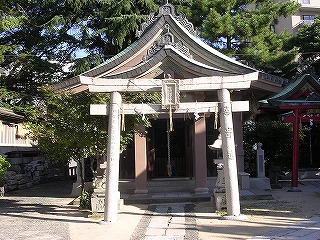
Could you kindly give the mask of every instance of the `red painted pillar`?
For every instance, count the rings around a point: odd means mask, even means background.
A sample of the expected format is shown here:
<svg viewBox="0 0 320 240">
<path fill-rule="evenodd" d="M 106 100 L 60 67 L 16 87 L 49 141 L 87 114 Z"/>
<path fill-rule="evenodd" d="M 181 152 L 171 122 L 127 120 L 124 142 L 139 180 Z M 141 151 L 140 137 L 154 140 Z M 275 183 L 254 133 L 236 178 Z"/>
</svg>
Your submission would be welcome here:
<svg viewBox="0 0 320 240">
<path fill-rule="evenodd" d="M 195 182 L 196 186 L 195 193 L 207 193 L 210 191 L 207 187 L 207 171 L 206 150 L 207 146 L 206 141 L 206 121 L 205 116 L 204 116 L 195 121 L 194 130 L 194 172 Z"/>
<path fill-rule="evenodd" d="M 294 111 L 294 116 L 295 118 L 293 124 L 293 150 L 292 169 L 291 189 L 291 191 L 299 191 L 297 190 L 298 184 L 298 171 L 299 151 L 299 108 L 295 108 Z"/>
<path fill-rule="evenodd" d="M 135 194 L 146 194 L 148 193 L 147 184 L 147 154 L 146 141 L 146 137 L 144 136 L 145 132 L 145 127 L 141 125 L 135 125 L 135 129 L 136 131 L 134 134 L 135 162 L 135 183 L 136 185 Z"/>
</svg>

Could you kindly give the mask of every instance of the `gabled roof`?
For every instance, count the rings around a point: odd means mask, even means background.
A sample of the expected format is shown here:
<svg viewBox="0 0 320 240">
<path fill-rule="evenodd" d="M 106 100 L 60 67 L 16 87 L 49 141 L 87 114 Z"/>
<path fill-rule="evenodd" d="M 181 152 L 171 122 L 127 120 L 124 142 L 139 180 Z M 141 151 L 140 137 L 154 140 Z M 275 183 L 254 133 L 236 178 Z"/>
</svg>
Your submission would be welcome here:
<svg viewBox="0 0 320 240">
<path fill-rule="evenodd" d="M 227 76 L 238 75 L 232 72 L 225 71 L 203 63 L 197 61 L 193 59 L 188 57 L 172 46 L 167 44 L 154 54 L 147 59 L 130 68 L 118 72 L 106 74 L 103 78 L 140 78 L 148 76 L 148 78 L 157 78 L 161 74 L 168 68 L 170 68 L 182 78 L 193 78 L 201 76 Z"/>
<path fill-rule="evenodd" d="M 170 74 L 171 78 L 178 79 L 189 79 L 203 77 L 244 75 L 254 73 L 258 73 L 258 70 L 254 69 L 226 56 L 204 43 L 197 35 L 192 24 L 186 18 L 184 14 L 177 15 L 173 5 L 167 3 L 159 7 L 158 15 L 150 14 L 148 20 L 142 24 L 136 35 L 138 38 L 135 42 L 118 54 L 96 67 L 74 78 L 68 80 L 55 86 L 56 90 L 67 89 L 71 89 L 75 92 L 87 90 L 90 83 L 81 81 L 81 77 L 98 78 L 108 81 L 116 81 L 116 79 L 128 79 L 159 78 L 163 79 L 166 75 Z M 275 92 L 279 91 L 283 85 L 284 79 L 272 77 L 270 75 L 259 72 L 259 76 L 256 81 L 252 81 L 252 87 L 259 90 Z"/>
<path fill-rule="evenodd" d="M 193 25 L 187 20 L 183 14 L 176 15 L 174 6 L 168 3 L 159 8 L 158 16 L 150 15 L 148 21 L 142 24 L 141 29 L 137 32 L 138 40 L 123 51 L 95 68 L 88 71 L 83 74 L 84 76 L 95 77 L 106 77 L 114 71 L 120 71 L 121 68 L 127 69 L 133 67 L 138 63 L 145 61 L 153 56 L 164 47 L 171 46 L 186 57 L 193 60 L 195 65 L 198 64 L 204 64 L 217 69 L 221 72 L 225 71 L 230 74 L 244 74 L 254 72 L 255 70 L 224 55 L 206 44 L 196 37 L 196 33 L 193 28 Z M 127 67 L 118 66 L 121 64 Z"/>
<path fill-rule="evenodd" d="M 296 79 L 296 80 L 288 85 L 281 91 L 275 95 L 267 99 L 268 103 L 273 106 L 301 106 L 316 105 L 320 105 L 320 83 L 317 77 L 310 74 L 304 74 Z"/>
<path fill-rule="evenodd" d="M 15 123 L 19 123 L 24 121 L 25 120 L 24 116 L 20 115 L 19 115 L 15 113 L 11 110 L 8 110 L 10 109 L 0 107 L 0 120 L 3 121 Z"/>
</svg>

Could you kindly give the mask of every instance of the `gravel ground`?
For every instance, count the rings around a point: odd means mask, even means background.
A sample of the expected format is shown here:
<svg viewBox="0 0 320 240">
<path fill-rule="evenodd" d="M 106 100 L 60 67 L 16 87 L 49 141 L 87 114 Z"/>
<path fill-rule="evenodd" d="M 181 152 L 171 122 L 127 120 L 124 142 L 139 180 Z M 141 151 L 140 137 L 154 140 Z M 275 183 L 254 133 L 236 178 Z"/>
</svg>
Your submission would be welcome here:
<svg viewBox="0 0 320 240">
<path fill-rule="evenodd" d="M 76 206 L 68 205 L 73 199 L 68 197 L 72 187 L 72 182 L 56 182 L 38 185 L 28 189 L 15 191 L 7 193 L 5 197 L 0 199 L 0 240 L 44 239 L 53 240 L 85 240 L 89 239 L 100 240 L 129 240 L 132 236 L 141 219 L 145 215 L 148 208 L 147 204 L 135 205 L 125 205 L 119 213 L 117 223 L 101 224 L 102 217 L 89 217 L 90 211 L 81 211 Z M 287 229 L 296 225 L 300 222 L 320 215 L 319 203 L 320 197 L 320 182 L 302 182 L 298 185 L 301 192 L 288 192 L 291 184 L 284 182 L 281 189 L 274 189 L 270 191 L 275 200 L 247 200 L 241 201 L 241 211 L 248 219 L 241 221 L 225 220 L 221 218 L 221 213 L 215 213 L 209 202 L 194 203 L 194 212 L 196 223 L 197 238 L 205 240 L 212 239 L 218 240 L 235 239 L 250 239 L 277 230 Z M 320 240 L 320 227 L 315 234 L 319 234 Z"/>
<path fill-rule="evenodd" d="M 274 189 L 270 191 L 274 199 L 275 200 L 249 200 L 241 201 L 242 214 L 247 215 L 247 220 L 239 221 L 221 220 L 221 213 L 212 213 L 209 203 L 200 203 L 196 205 L 195 211 L 197 214 L 197 224 L 200 235 L 200 239 L 213 239 L 217 240 L 222 239 L 248 239 L 274 231 L 283 229 L 294 226 L 302 221 L 315 217 L 320 216 L 320 210 L 319 206 L 320 200 L 320 182 L 316 182 L 317 186 L 310 186 L 310 182 L 301 182 L 299 186 L 300 192 L 287 192 L 290 188 L 290 182 L 282 182 L 282 189 Z M 315 239 L 320 239 L 320 229 L 318 229 L 319 237 Z"/>
</svg>

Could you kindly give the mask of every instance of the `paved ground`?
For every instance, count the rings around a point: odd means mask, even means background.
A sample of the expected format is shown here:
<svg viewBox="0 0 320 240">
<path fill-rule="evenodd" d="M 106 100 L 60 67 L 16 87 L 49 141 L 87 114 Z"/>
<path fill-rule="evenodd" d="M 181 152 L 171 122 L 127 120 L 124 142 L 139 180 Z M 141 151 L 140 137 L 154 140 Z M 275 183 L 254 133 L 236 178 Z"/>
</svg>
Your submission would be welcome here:
<svg viewBox="0 0 320 240">
<path fill-rule="evenodd" d="M 288 192 L 290 185 L 283 183 L 282 189 L 274 189 L 267 193 L 273 196 L 274 200 L 259 200 L 253 199 L 241 200 L 242 213 L 247 216 L 247 220 L 239 221 L 225 220 L 221 218 L 221 213 L 215 213 L 209 201 L 195 202 L 161 203 L 157 200 L 155 204 L 135 204 L 125 205 L 118 215 L 118 222 L 101 225 L 101 217 L 89 217 L 90 212 L 78 210 L 77 206 L 68 205 L 73 199 L 68 197 L 71 190 L 72 183 L 63 181 L 38 185 L 28 189 L 9 192 L 4 198 L 0 198 L 0 240 L 37 239 L 60 240 L 84 240 L 88 239 L 103 240 L 133 240 L 137 239 L 156 240 L 223 239 L 282 239 L 291 240 L 295 239 L 320 240 L 320 182 L 310 181 L 301 182 L 299 186 L 300 192 Z"/>
</svg>

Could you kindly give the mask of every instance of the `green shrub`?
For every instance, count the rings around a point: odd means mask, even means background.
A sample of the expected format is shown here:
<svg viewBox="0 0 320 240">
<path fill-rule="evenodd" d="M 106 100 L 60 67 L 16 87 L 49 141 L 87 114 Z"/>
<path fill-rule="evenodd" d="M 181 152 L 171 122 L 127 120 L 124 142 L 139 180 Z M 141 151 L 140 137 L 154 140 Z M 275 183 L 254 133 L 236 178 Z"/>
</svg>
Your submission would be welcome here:
<svg viewBox="0 0 320 240">
<path fill-rule="evenodd" d="M 83 190 L 80 197 L 80 201 L 79 208 L 82 209 L 91 209 L 91 197 L 93 192 L 91 191 Z"/>
<path fill-rule="evenodd" d="M 292 124 L 284 123 L 281 121 L 262 120 L 257 122 L 251 121 L 247 121 L 244 125 L 244 141 L 245 159 L 246 171 L 251 172 L 256 170 L 256 153 L 253 149 L 254 145 L 260 142 L 263 144 L 262 147 L 264 150 L 266 164 L 266 168 L 273 166 L 279 166 L 282 168 L 290 168 L 292 160 Z"/>
<path fill-rule="evenodd" d="M 11 166 L 9 162 L 4 157 L 0 155 L 0 186 L 4 186 L 5 180 L 5 174 L 6 172 L 10 167 Z"/>
</svg>

